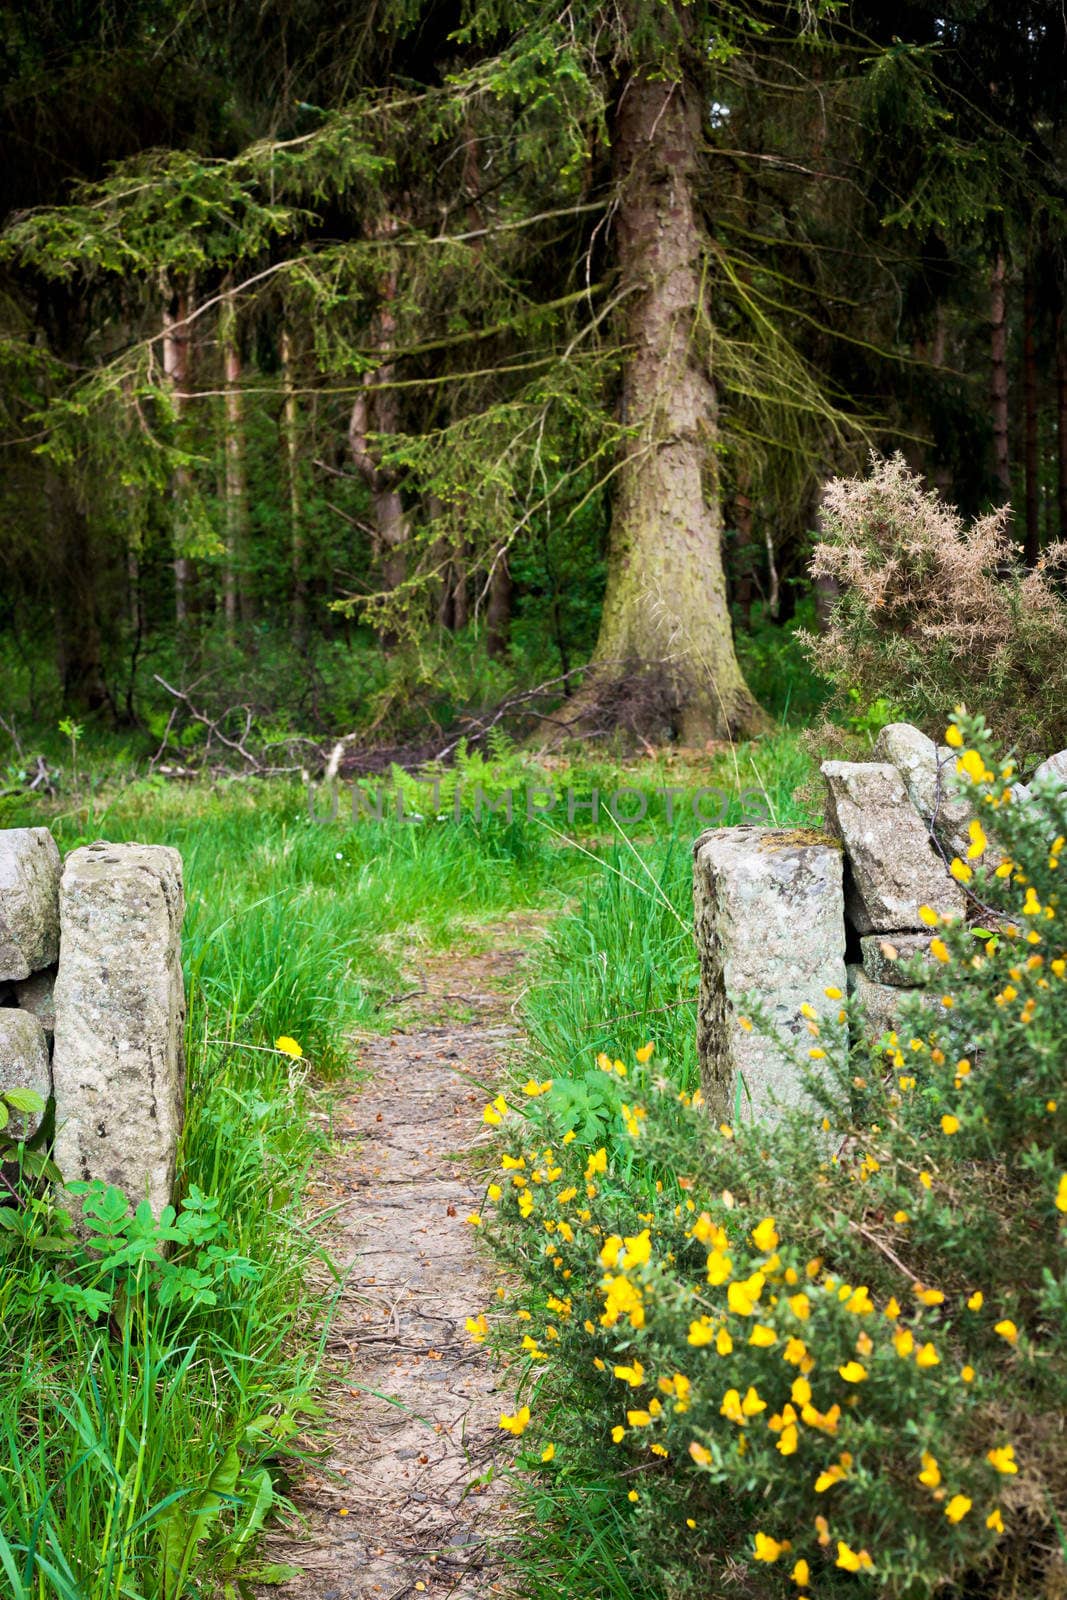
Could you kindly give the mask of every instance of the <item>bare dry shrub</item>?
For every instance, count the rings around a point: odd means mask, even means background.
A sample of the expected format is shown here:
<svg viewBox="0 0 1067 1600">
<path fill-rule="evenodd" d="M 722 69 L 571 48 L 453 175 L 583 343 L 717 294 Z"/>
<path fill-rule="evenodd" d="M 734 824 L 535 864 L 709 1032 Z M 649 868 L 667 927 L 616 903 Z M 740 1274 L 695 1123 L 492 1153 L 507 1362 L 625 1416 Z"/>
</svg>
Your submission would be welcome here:
<svg viewBox="0 0 1067 1600">
<path fill-rule="evenodd" d="M 1067 561 L 1067 545 L 1050 546 L 1035 572 L 1023 569 L 1009 532 L 1008 506 L 966 525 L 957 511 L 923 486 L 898 454 L 886 460 L 874 454 L 868 478 L 834 479 L 823 498 L 823 538 L 814 551 L 811 575 L 835 581 L 840 590 L 826 634 L 804 638 L 816 668 L 834 684 L 838 704 L 847 705 L 853 688 L 865 704 L 882 695 L 903 707 L 909 717 L 937 738 L 943 729 L 946 712 L 960 702 L 982 710 L 997 735 L 1023 752 L 1046 754 L 1067 744 L 1067 699 L 1062 692 L 1067 670 L 1067 609 L 1058 578 Z"/>
</svg>

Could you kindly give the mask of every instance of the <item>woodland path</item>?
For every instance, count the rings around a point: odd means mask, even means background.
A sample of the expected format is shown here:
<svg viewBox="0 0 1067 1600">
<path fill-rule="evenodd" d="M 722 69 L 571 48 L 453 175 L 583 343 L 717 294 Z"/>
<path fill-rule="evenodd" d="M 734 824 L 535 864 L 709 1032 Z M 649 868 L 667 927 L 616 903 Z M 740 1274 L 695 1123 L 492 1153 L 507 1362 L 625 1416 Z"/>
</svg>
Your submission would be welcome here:
<svg viewBox="0 0 1067 1600">
<path fill-rule="evenodd" d="M 514 1592 L 494 1567 L 490 1546 L 508 1519 L 507 1476 L 481 1481 L 493 1466 L 506 1466 L 513 1443 L 499 1428 L 499 1412 L 511 1408 L 506 1378 L 471 1340 L 464 1323 L 495 1300 L 495 1267 L 466 1218 L 482 1203 L 486 1178 L 479 1174 L 479 1146 L 486 1141 L 481 1112 L 487 1098 L 499 1091 L 502 1058 L 520 1044 L 510 1005 L 522 956 L 518 924 L 493 928 L 494 948 L 485 954 L 454 953 L 418 964 L 423 987 L 404 1007 L 412 1019 L 389 1037 L 362 1041 L 356 1058 L 363 1079 L 336 1103 L 334 1153 L 313 1184 L 312 1205 L 336 1210 L 326 1243 L 346 1281 L 330 1328 L 331 1377 L 327 1391 L 328 1455 L 293 1491 L 304 1526 L 268 1538 L 267 1558 L 299 1566 L 303 1575 L 270 1592 L 287 1600 L 397 1600 L 424 1593 L 428 1600 L 484 1600 Z M 459 1002 L 466 1020 L 446 1019 Z"/>
</svg>

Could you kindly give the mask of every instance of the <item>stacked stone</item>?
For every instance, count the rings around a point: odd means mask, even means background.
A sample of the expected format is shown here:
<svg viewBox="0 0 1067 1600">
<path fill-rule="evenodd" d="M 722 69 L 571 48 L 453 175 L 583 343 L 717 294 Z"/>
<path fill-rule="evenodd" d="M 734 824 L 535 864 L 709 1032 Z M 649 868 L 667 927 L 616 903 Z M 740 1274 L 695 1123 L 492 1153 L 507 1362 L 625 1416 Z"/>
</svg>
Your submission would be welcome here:
<svg viewBox="0 0 1067 1600">
<path fill-rule="evenodd" d="M 60 854 L 51 833 L 42 827 L 0 830 L 0 1093 L 16 1088 L 31 1089 L 47 1101 L 52 1092 L 51 1047 L 54 1030 L 53 988 L 59 947 L 59 906 Z M 13 1118 L 13 1131 L 25 1137 L 33 1136 L 39 1117 Z"/>
<path fill-rule="evenodd" d="M 962 916 L 964 897 L 931 839 L 930 824 L 939 816 L 947 833 L 967 832 L 956 798 L 940 800 L 936 748 L 927 740 L 932 768 L 917 759 L 917 741 L 926 738 L 919 731 L 898 723 L 875 751 L 888 759 L 870 763 L 827 761 L 821 768 L 827 788 L 827 826 L 842 843 L 845 859 L 846 946 L 854 958 L 848 965 L 849 990 L 861 1004 L 871 1038 L 895 1028 L 901 1002 L 912 985 L 907 973 L 911 960 L 928 952 L 932 934 L 920 915 L 920 907 L 927 906 L 941 915 Z"/>
<path fill-rule="evenodd" d="M 743 995 L 753 995 L 780 1035 L 808 1045 L 807 1024 L 840 1007 L 825 991 L 853 993 L 864 1012 L 869 1038 L 895 1028 L 902 1000 L 918 988 L 909 976 L 911 958 L 928 954 L 933 933 L 920 917 L 920 906 L 954 918 L 964 914 L 965 896 L 947 869 L 952 857 L 967 853 L 970 811 L 954 791 L 952 756 L 910 725 L 894 724 L 880 735 L 873 762 L 826 761 L 821 768 L 827 787 L 826 831 L 741 827 L 706 831 L 696 842 L 694 869 L 695 931 L 702 966 L 698 1010 L 698 1049 L 705 1097 L 716 1118 L 774 1116 L 774 1107 L 804 1102 L 804 1086 L 774 1038 L 743 1028 L 737 1009 Z"/>
<path fill-rule="evenodd" d="M 61 870 L 59 851 L 47 829 L 0 830 L 0 1089 L 26 1087 L 55 1098 L 56 1130 L 53 1157 L 67 1181 L 100 1179 L 121 1189 L 133 1206 L 147 1198 L 156 1216 L 171 1198 L 184 1103 L 184 989 L 180 957 L 180 931 L 184 906 L 181 856 L 170 847 L 100 842 L 71 852 Z"/>
</svg>

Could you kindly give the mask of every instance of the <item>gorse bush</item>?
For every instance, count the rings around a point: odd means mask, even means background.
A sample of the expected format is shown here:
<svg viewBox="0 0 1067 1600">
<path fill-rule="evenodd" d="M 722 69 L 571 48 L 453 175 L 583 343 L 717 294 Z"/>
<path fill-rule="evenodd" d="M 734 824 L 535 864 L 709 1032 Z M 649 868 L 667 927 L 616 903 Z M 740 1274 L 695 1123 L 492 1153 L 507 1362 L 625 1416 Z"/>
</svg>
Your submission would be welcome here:
<svg viewBox="0 0 1067 1600">
<path fill-rule="evenodd" d="M 957 511 L 923 487 L 898 454 L 887 461 L 875 457 L 867 479 L 835 479 L 827 488 L 823 503 L 822 539 L 814 551 L 811 573 L 841 586 L 827 633 L 806 638 L 813 664 L 834 685 L 837 710 L 854 713 L 854 695 L 865 705 L 885 697 L 933 734 L 939 729 L 945 705 L 982 703 L 993 731 L 1028 754 L 1047 755 L 1067 743 L 1067 714 L 1061 696 L 1047 694 L 1048 683 L 1058 681 L 1067 644 L 1067 606 L 1052 578 L 1064 555 L 1060 546 L 1050 547 L 1036 570 L 1026 572 L 1010 536 L 1007 507 L 965 526 Z"/>
<path fill-rule="evenodd" d="M 613 1515 L 629 1514 L 628 1536 L 645 1593 L 708 1595 L 729 1581 L 748 1596 L 873 1594 L 915 1600 L 939 1591 L 976 1597 L 1061 1596 L 1067 1583 L 1067 1453 L 1067 1104 L 1061 1097 L 1067 1038 L 1067 939 L 1058 889 L 1067 836 L 1067 792 L 1043 785 L 1023 807 L 1011 801 L 1012 762 L 998 762 L 982 721 L 957 717 L 948 736 L 977 812 L 969 860 L 953 863 L 982 923 L 923 913 L 933 935 L 924 998 L 907 1002 L 898 1031 L 866 1045 L 845 1000 L 831 1025 L 811 1021 L 803 1056 L 813 1107 L 786 1110 L 775 1125 L 715 1126 L 694 1096 L 673 1084 L 647 1047 L 628 1062 L 599 1057 L 605 1088 L 597 1118 L 577 1117 L 569 1085 L 531 1077 L 511 1110 L 503 1096 L 485 1110 L 504 1138 L 482 1221 L 525 1282 L 512 1303 L 470 1318 L 472 1337 L 492 1340 L 527 1364 L 518 1408 L 502 1418 L 562 1504 L 566 1484 L 615 1482 Z"/>
</svg>

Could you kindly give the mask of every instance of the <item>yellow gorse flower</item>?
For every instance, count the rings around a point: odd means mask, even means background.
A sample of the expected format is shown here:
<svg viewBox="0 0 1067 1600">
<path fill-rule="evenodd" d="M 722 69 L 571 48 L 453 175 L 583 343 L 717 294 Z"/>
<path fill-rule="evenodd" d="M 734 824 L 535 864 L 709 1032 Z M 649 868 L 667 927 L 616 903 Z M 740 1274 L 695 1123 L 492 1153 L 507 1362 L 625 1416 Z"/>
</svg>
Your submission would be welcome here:
<svg viewBox="0 0 1067 1600">
<path fill-rule="evenodd" d="M 987 1452 L 986 1458 L 999 1473 L 1006 1475 L 1014 1475 L 1019 1471 L 1015 1459 L 1014 1448 L 1011 1444 L 1001 1447 L 992 1449 Z"/>
<path fill-rule="evenodd" d="M 873 1570 L 873 1563 L 867 1551 L 863 1549 L 855 1553 L 844 1541 L 838 1541 L 838 1553 L 835 1565 L 849 1572 L 858 1572 L 862 1570 Z"/>
<path fill-rule="evenodd" d="M 303 1058 L 303 1052 L 299 1043 L 291 1037 L 283 1035 L 277 1038 L 274 1043 L 276 1050 L 295 1059 Z"/>
<path fill-rule="evenodd" d="M 777 1561 L 781 1554 L 789 1548 L 788 1541 L 782 1542 L 774 1539 L 761 1531 L 757 1531 L 755 1536 L 753 1556 L 756 1561 L 771 1563 Z"/>
</svg>

